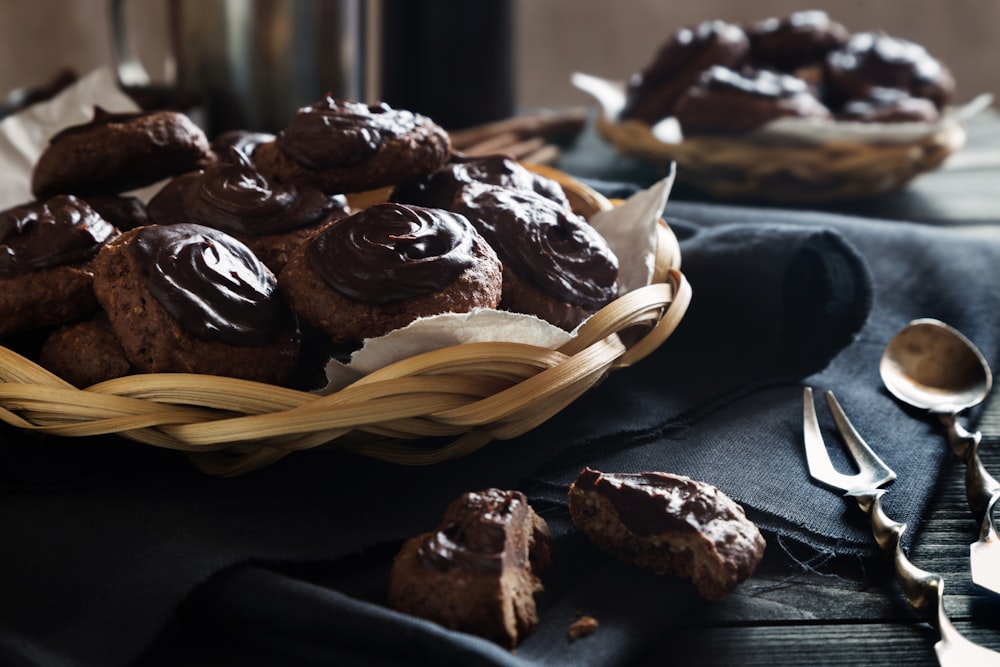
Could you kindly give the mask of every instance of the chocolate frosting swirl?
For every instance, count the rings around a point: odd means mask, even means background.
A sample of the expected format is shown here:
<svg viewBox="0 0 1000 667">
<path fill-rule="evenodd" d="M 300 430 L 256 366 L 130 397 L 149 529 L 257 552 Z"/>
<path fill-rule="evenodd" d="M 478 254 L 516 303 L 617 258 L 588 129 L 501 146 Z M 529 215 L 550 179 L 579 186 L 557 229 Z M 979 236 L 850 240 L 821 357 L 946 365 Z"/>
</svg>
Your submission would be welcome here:
<svg viewBox="0 0 1000 667">
<path fill-rule="evenodd" d="M 569 202 L 561 186 L 554 180 L 532 172 L 507 155 L 470 156 L 455 153 L 447 164 L 426 178 L 399 186 L 393 191 L 392 201 L 448 209 L 461 187 L 471 183 L 483 183 L 534 192 L 569 208 Z"/>
<path fill-rule="evenodd" d="M 535 193 L 477 184 L 464 186 L 457 197 L 454 209 L 466 216 L 494 249 L 503 263 L 547 293 L 581 307 L 596 310 L 617 296 L 618 261 L 602 236 L 580 216 Z"/>
<path fill-rule="evenodd" d="M 383 103 L 372 105 L 346 100 L 338 100 L 328 96 L 320 102 L 299 109 L 286 129 L 279 133 L 276 140 L 278 147 L 287 157 L 308 168 L 319 169 L 357 165 L 375 153 L 384 140 L 414 131 L 420 123 L 420 117 L 412 112 L 394 109 Z"/>
<path fill-rule="evenodd" d="M 442 519 L 442 523 L 418 548 L 417 557 L 426 568 L 442 571 L 456 567 L 467 571 L 481 573 L 497 573 L 501 571 L 506 550 L 508 528 L 525 515 L 528 508 L 527 501 L 521 492 L 489 489 L 481 492 L 469 492 L 448 506 Z"/>
<path fill-rule="evenodd" d="M 260 346 L 272 343 L 280 332 L 294 323 L 291 312 L 279 296 L 274 276 L 244 244 L 218 230 L 194 224 L 154 225 L 140 228 L 129 247 L 147 276 L 147 287 L 156 300 L 189 332 L 202 339 L 216 339 L 233 345 Z"/>
<path fill-rule="evenodd" d="M 469 221 L 461 215 L 443 210 L 389 203 L 372 206 L 337 222 L 315 236 L 306 248 L 306 258 L 311 268 L 333 289 L 354 300 L 374 304 L 382 304 L 438 291 L 457 279 L 460 274 L 474 264 L 474 241 L 476 233 Z"/>
<path fill-rule="evenodd" d="M 149 217 L 158 224 L 194 223 L 240 234 L 267 235 L 317 224 L 331 218 L 335 213 L 346 214 L 348 200 L 342 195 L 328 196 L 317 188 L 305 184 L 273 183 L 257 172 L 246 155 L 234 151 L 233 162 L 220 162 L 200 171 L 190 172 L 173 179 L 152 198 L 147 207 Z"/>
<path fill-rule="evenodd" d="M 118 234 L 117 230 L 83 201 L 72 195 L 58 195 L 44 202 L 19 206 L 0 213 L 0 277 L 12 277 L 64 265 L 82 263 L 93 257 L 104 243 Z"/>
</svg>

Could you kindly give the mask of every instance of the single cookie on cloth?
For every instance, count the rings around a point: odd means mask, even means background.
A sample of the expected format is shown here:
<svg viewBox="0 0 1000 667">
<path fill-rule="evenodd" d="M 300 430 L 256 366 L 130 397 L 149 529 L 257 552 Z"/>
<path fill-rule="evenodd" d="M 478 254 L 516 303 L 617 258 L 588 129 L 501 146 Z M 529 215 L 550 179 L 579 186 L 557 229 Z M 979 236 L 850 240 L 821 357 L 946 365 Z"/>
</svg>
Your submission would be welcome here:
<svg viewBox="0 0 1000 667">
<path fill-rule="evenodd" d="M 472 183 L 482 183 L 537 193 L 569 209 L 570 204 L 561 185 L 552 179 L 531 171 L 509 156 L 501 154 L 482 156 L 471 156 L 455 153 L 447 163 L 431 174 L 421 179 L 398 185 L 394 189 L 390 197 L 391 201 L 428 207 L 447 208 L 452 205 L 459 190 L 465 185 Z"/>
<path fill-rule="evenodd" d="M 724 600 L 736 586 L 751 575 L 762 558 L 766 544 L 756 525 L 747 519 L 743 508 L 715 487 L 683 476 L 659 472 L 628 474 L 607 474 L 585 467 L 571 486 L 568 494 L 569 508 L 573 522 L 595 545 L 625 561 L 649 569 L 658 574 L 672 574 L 692 581 L 701 596 L 709 600 Z"/>
<path fill-rule="evenodd" d="M 103 248 L 94 261 L 94 290 L 129 361 L 142 373 L 177 372 L 219 375 L 282 384 L 290 377 L 298 362 L 300 336 L 297 320 L 279 295 L 275 277 L 244 244 L 218 230 L 194 224 L 152 225 L 131 230 Z"/>
<path fill-rule="evenodd" d="M 618 296 L 618 260 L 606 241 L 583 217 L 536 193 L 477 183 L 465 186 L 459 192 L 451 209 L 465 215 L 495 250 L 503 265 L 503 293 L 499 307 L 514 312 L 534 315 L 568 331 Z"/>
<path fill-rule="evenodd" d="M 791 75 L 764 70 L 744 70 L 739 72 L 720 66 L 715 66 L 708 69 L 677 103 L 675 114 L 685 136 L 702 135 L 737 135 L 749 133 L 776 119 L 785 117 L 831 119 L 830 110 L 814 95 L 805 81 Z"/>
<path fill-rule="evenodd" d="M 87 316 L 98 309 L 98 305 L 93 293 L 93 259 L 104 244 L 118 235 L 118 231 L 83 201 L 71 195 L 58 195 L 44 202 L 22 205 L 0 213 L 0 337 L 67 322 Z"/>
<path fill-rule="evenodd" d="M 314 104 L 299 109 L 287 127 L 272 142 L 259 145 L 254 152 L 254 161 L 261 172 L 280 182 L 310 183 L 329 193 L 351 193 L 371 190 L 413 180 L 432 172 L 445 163 L 451 155 L 451 142 L 448 133 L 428 117 L 405 110 L 395 109 L 383 103 L 371 105 L 328 97 Z"/>
<path fill-rule="evenodd" d="M 430 620 L 449 628 L 481 636 L 508 648 L 514 648 L 523 637 L 536 630 L 538 619 L 534 595 L 543 589 L 538 575 L 551 564 L 551 539 L 547 523 L 534 512 L 523 493 L 492 488 L 466 494 L 449 504 L 437 529 L 407 540 L 393 561 L 387 603 L 394 609 Z"/>
<path fill-rule="evenodd" d="M 378 337 L 422 317 L 449 312 L 466 312 L 479 308 L 496 308 L 501 298 L 501 266 L 496 254 L 464 216 L 443 210 L 391 203 L 376 204 L 326 227 L 294 252 L 279 276 L 279 286 L 290 306 L 301 318 L 325 332 L 335 342 L 359 342 L 370 337 Z"/>
<path fill-rule="evenodd" d="M 52 136 L 36 163 L 32 175 L 32 190 L 36 198 L 42 199 L 59 193 L 84 194 L 116 194 L 154 183 L 165 178 L 195 169 L 214 160 L 209 143 L 203 131 L 187 115 L 172 111 L 109 113 L 95 106 L 93 119 L 86 123 L 66 128 Z"/>
<path fill-rule="evenodd" d="M 193 223 L 215 228 L 228 233 L 245 244 L 276 274 L 283 268 L 293 250 L 328 223 L 348 215 L 347 199 L 341 195 L 328 195 L 310 184 L 274 183 L 257 172 L 245 154 L 238 152 L 233 154 L 230 162 L 222 162 L 177 177 L 168 182 L 148 203 L 147 210 L 152 223 L 159 224 Z"/>
</svg>

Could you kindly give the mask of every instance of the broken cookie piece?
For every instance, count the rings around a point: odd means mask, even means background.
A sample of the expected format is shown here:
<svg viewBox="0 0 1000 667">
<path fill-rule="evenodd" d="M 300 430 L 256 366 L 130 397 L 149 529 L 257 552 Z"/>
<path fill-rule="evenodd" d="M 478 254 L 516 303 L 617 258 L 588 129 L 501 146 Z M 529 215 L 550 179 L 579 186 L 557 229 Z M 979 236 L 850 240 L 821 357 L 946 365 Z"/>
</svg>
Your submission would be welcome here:
<svg viewBox="0 0 1000 667">
<path fill-rule="evenodd" d="M 537 627 L 538 620 L 534 595 L 543 589 L 538 574 L 551 563 L 551 539 L 547 523 L 535 513 L 523 493 L 492 488 L 483 491 L 466 493 L 449 505 L 437 530 L 409 539 L 394 559 L 390 580 L 388 603 L 392 608 L 436 622 L 449 628 L 478 635 L 511 649 Z"/>
<path fill-rule="evenodd" d="M 741 506 L 713 486 L 684 476 L 658 472 L 627 474 L 607 474 L 586 467 L 569 489 L 569 508 L 574 523 L 594 544 L 621 559 L 661 574 L 670 573 L 693 582 L 701 596 L 710 600 L 723 600 L 740 583 L 750 576 L 763 556 L 765 541 L 754 523 L 747 519 Z"/>
</svg>

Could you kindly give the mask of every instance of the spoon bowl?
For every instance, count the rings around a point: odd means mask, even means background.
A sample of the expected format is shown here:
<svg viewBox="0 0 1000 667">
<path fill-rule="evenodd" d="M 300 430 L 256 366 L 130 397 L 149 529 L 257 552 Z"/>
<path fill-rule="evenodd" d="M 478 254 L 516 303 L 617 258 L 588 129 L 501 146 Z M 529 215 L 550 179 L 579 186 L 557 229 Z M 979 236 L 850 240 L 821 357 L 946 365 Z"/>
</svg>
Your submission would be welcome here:
<svg viewBox="0 0 1000 667">
<path fill-rule="evenodd" d="M 880 361 L 879 369 L 882 380 L 889 392 L 904 403 L 938 414 L 957 413 L 982 402 L 990 392 L 992 385 L 992 373 L 983 355 L 969 339 L 956 329 L 940 321 L 927 318 L 912 321 L 892 338 L 887 345 Z"/>
<path fill-rule="evenodd" d="M 959 423 L 958 413 L 980 403 L 987 397 L 992 385 L 992 374 L 985 358 L 972 342 L 953 327 L 933 319 L 921 319 L 910 322 L 889 341 L 880 360 L 879 369 L 883 382 L 890 393 L 902 402 L 937 415 L 946 428 L 952 450 L 966 465 L 966 496 L 972 514 L 981 525 L 979 541 L 970 546 L 970 566 L 973 582 L 1000 595 L 1000 541 L 991 514 L 1000 501 L 1000 483 L 985 470 L 978 453 L 981 432 L 970 433 Z"/>
</svg>

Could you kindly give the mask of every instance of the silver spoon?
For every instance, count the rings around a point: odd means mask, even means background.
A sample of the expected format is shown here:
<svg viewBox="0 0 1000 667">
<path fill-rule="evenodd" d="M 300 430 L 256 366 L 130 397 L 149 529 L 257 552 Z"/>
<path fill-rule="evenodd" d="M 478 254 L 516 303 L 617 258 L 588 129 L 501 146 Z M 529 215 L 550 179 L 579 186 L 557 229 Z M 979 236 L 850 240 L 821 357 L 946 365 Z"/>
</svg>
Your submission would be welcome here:
<svg viewBox="0 0 1000 667">
<path fill-rule="evenodd" d="M 911 322 L 889 341 L 880 360 L 879 371 L 887 390 L 902 402 L 938 415 L 947 430 L 952 451 L 966 464 L 966 493 L 969 506 L 975 518 L 981 524 L 980 539 L 970 547 L 973 583 L 1000 594 L 1000 542 L 991 515 L 1000 495 L 1000 484 L 983 467 L 978 452 L 981 436 L 980 432 L 969 433 L 958 421 L 959 412 L 983 402 L 992 387 L 992 374 L 984 357 L 971 341 L 954 328 L 935 319 L 919 319 Z"/>
</svg>

